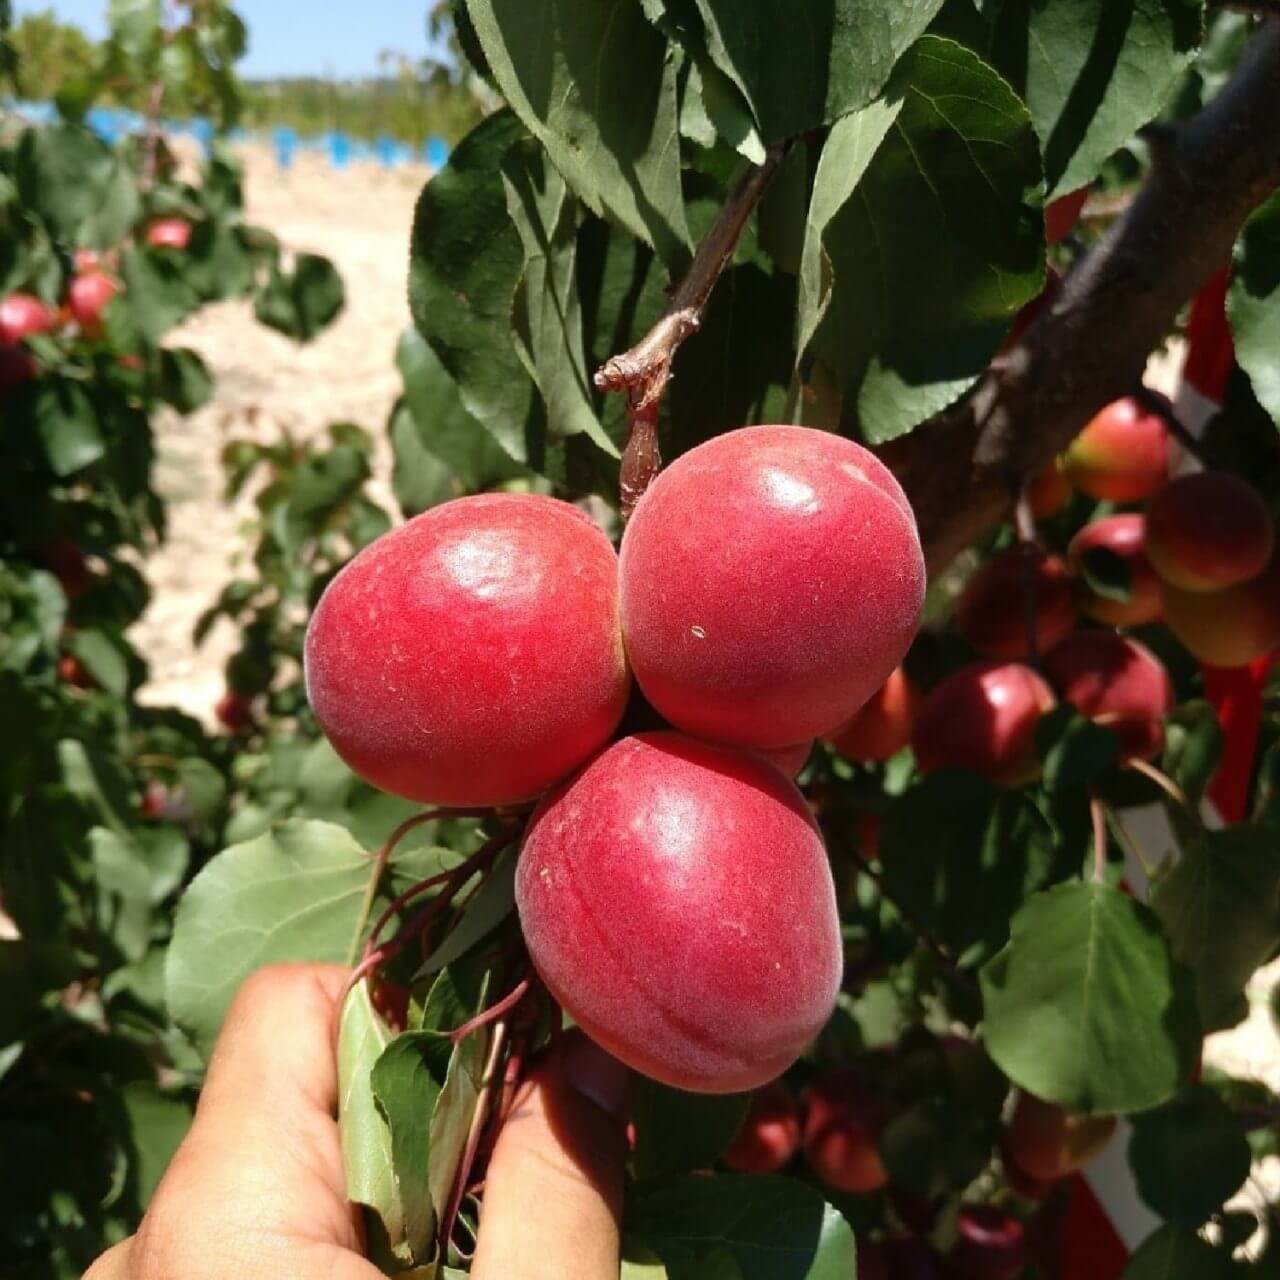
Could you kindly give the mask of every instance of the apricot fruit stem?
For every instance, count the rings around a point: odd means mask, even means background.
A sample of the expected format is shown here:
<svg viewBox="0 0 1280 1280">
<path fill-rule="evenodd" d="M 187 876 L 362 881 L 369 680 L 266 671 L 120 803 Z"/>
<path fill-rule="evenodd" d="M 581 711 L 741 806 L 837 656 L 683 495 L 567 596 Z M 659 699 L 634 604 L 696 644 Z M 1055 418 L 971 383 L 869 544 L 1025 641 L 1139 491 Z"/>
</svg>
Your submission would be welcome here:
<svg viewBox="0 0 1280 1280">
<path fill-rule="evenodd" d="M 1148 881 L 1155 881 L 1155 867 L 1109 807 L 1104 806 L 1109 828 L 1112 835 L 1123 849 L 1131 853 L 1142 869 Z"/>
<path fill-rule="evenodd" d="M 461 817 L 487 817 L 487 810 L 453 811 L 446 809 L 434 809 L 409 817 L 395 828 L 374 857 L 347 960 L 347 964 L 353 964 L 360 949 L 360 942 L 371 914 L 373 901 L 395 848 L 405 835 L 422 824 L 448 816 Z M 369 937 L 375 937 L 388 917 L 384 915 Z M 366 956 L 370 948 L 366 947 Z"/>
<path fill-rule="evenodd" d="M 1093 871 L 1095 883 L 1102 884 L 1105 880 L 1107 844 L 1107 826 L 1106 813 L 1102 802 L 1096 795 L 1090 798 L 1090 810 L 1092 823 L 1093 845 Z"/>
<path fill-rule="evenodd" d="M 1196 807 L 1178 784 L 1166 774 L 1148 761 L 1137 758 L 1125 762 L 1126 766 L 1150 780 L 1193 818 L 1196 823 L 1200 824 L 1200 816 Z"/>
<path fill-rule="evenodd" d="M 1203 468 L 1208 469 L 1210 465 L 1205 456 L 1201 442 L 1177 416 L 1173 403 L 1167 396 L 1157 390 L 1139 382 L 1131 393 L 1132 398 L 1164 419 L 1169 433 L 1183 450 Z"/>
<path fill-rule="evenodd" d="M 493 1023 L 513 1009 L 528 994 L 531 984 L 529 977 L 525 975 L 506 996 L 450 1033 L 450 1037 L 455 1045 L 483 1026 Z"/>
<path fill-rule="evenodd" d="M 662 466 L 657 437 L 658 410 L 670 376 L 673 359 L 683 341 L 699 330 L 703 311 L 722 272 L 731 259 L 743 231 L 773 175 L 787 155 L 794 139 L 784 139 L 768 147 L 762 164 L 749 168 L 724 204 L 690 262 L 688 270 L 672 294 L 664 313 L 642 340 L 626 352 L 611 357 L 594 375 L 594 385 L 603 392 L 625 391 L 628 403 L 629 435 L 621 463 L 620 492 L 622 515 L 626 518 Z"/>
</svg>

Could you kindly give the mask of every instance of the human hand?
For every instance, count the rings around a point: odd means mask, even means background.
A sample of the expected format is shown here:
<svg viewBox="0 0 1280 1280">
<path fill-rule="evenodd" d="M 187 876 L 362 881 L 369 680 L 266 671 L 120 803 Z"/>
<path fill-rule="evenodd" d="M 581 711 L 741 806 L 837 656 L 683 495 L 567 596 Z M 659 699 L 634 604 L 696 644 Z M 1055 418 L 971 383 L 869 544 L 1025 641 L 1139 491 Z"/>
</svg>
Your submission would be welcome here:
<svg viewBox="0 0 1280 1280">
<path fill-rule="evenodd" d="M 285 965 L 260 970 L 244 984 L 233 1003 L 216 1046 L 191 1131 L 171 1162 L 136 1235 L 109 1251 L 91 1267 L 84 1280 L 376 1280 L 381 1273 L 363 1257 L 358 1216 L 346 1200 L 336 1109 L 338 1090 L 333 1034 L 348 971 L 332 966 Z M 625 1150 L 624 1119 L 628 1083 L 625 1068 L 575 1032 L 532 1073 L 502 1131 L 488 1167 L 478 1247 L 471 1274 L 479 1280 L 616 1280 L 619 1270 L 619 1223 Z"/>
</svg>

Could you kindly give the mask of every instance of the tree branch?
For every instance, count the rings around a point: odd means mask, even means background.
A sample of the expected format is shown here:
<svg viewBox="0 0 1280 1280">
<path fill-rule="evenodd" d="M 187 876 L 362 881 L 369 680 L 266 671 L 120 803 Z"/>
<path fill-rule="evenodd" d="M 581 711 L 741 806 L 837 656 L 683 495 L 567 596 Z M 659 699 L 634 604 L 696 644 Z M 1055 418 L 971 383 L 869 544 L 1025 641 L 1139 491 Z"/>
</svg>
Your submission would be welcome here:
<svg viewBox="0 0 1280 1280">
<path fill-rule="evenodd" d="M 791 139 L 771 145 L 762 164 L 749 169 L 718 214 L 659 321 L 641 341 L 625 353 L 611 357 L 594 375 L 595 386 L 602 391 L 626 391 L 630 431 L 621 466 L 620 489 L 622 513 L 627 517 L 661 467 L 657 433 L 658 412 L 676 352 L 683 341 L 698 330 L 703 310 L 721 273 L 731 259 L 745 225 L 791 145 Z"/>
<path fill-rule="evenodd" d="M 930 569 L 935 574 L 979 535 L 1007 518 L 1025 478 L 1049 463 L 1101 408 L 1138 385 L 1148 356 L 1167 333 L 1179 309 L 1228 258 L 1247 216 L 1280 185 L 1280 21 L 1270 20 L 1251 41 L 1231 82 L 1199 115 L 1182 124 L 1159 129 L 1150 179 L 1126 212 L 1069 274 L 1054 304 L 1040 314 L 1020 343 L 996 360 L 968 399 L 882 452 L 903 483 L 916 511 Z"/>
</svg>

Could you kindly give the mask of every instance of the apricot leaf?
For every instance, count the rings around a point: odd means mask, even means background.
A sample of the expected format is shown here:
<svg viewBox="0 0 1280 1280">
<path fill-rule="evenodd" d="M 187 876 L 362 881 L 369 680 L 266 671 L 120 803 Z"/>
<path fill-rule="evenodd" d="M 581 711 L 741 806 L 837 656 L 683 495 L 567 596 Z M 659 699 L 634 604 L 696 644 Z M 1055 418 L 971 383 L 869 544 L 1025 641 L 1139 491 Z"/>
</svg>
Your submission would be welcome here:
<svg viewBox="0 0 1280 1280">
<path fill-rule="evenodd" d="M 1248 375 L 1257 399 L 1280 425 L 1280 315 L 1280 192 L 1256 209 L 1245 226 L 1235 247 L 1232 277 L 1228 295 L 1228 311 L 1238 362 Z"/>
<path fill-rule="evenodd" d="M 1126 1113 L 1154 1107 L 1172 1097 L 1194 1069 L 1201 1041 L 1191 974 L 1176 962 L 1154 912 L 1121 892 L 1095 883 L 1069 883 L 1032 896 L 1012 920 L 1010 943 L 982 968 L 980 977 L 985 1006 L 983 1037 L 992 1059 L 1017 1086 L 1078 1113 Z"/>
<path fill-rule="evenodd" d="M 1195 1230 L 1223 1207 L 1249 1175 L 1251 1160 L 1250 1146 L 1240 1121 L 1217 1094 L 1203 1085 L 1190 1086 L 1172 1102 L 1134 1118 L 1134 1135 L 1127 1154 L 1143 1199 L 1161 1218 Z"/>
<path fill-rule="evenodd" d="M 1044 277 L 1040 208 L 1040 157 L 1029 114 L 1007 84 L 969 49 L 933 36 L 922 38 L 900 64 L 884 98 L 833 128 L 834 157 L 822 156 L 812 195 L 797 331 L 804 371 L 815 361 L 837 382 L 828 424 L 878 443 L 900 436 L 956 399 L 984 370 L 1018 309 L 1040 291 Z"/>
<path fill-rule="evenodd" d="M 738 87 L 753 113 L 761 138 L 766 144 L 820 127 L 870 103 L 882 91 L 900 56 L 921 36 L 940 7 L 942 0 L 819 0 L 798 12 L 788 0 L 696 0 L 704 24 L 707 51 L 715 65 Z"/>
<path fill-rule="evenodd" d="M 1200 1015 L 1206 1032 L 1231 1027 L 1248 1015 L 1248 1005 L 1243 988 L 1256 969 L 1271 955 L 1280 939 L 1280 851 L 1273 833 L 1259 826 L 1243 825 L 1202 833 L 1184 845 L 1179 859 L 1153 886 L 1151 900 L 1179 958 L 1194 971 Z"/>
<path fill-rule="evenodd" d="M 632 1155 L 634 1175 L 641 1179 L 708 1168 L 714 1164 L 732 1142 L 747 1113 L 749 1094 L 711 1095 L 691 1094 L 636 1075 L 633 1082 L 631 1116 L 635 1129 L 635 1143 Z"/>
<path fill-rule="evenodd" d="M 1211 1246 L 1193 1232 L 1168 1224 L 1157 1231 L 1145 1241 L 1131 1259 L 1121 1275 L 1120 1280 L 1233 1280 L 1238 1274 L 1229 1254 Z"/>
<path fill-rule="evenodd" d="M 1052 4 L 1003 4 L 986 6 L 987 22 L 945 20 L 941 29 L 972 45 L 1010 82 L 1029 107 L 1044 155 L 1049 197 L 1065 194 L 1092 181 L 1110 156 L 1163 109 L 1177 79 L 1195 56 L 1203 32 L 1201 0 L 1059 0 Z"/>
<path fill-rule="evenodd" d="M 739 1276 L 743 1280 L 848 1280 L 855 1268 L 853 1233 L 844 1218 L 811 1187 L 783 1176 L 691 1175 L 638 1187 L 627 1201 L 623 1227 L 624 1237 L 662 1259 L 671 1280 L 691 1280 L 712 1275 Z"/>
<path fill-rule="evenodd" d="M 680 178 L 675 67 L 661 35 L 647 21 L 637 0 L 581 0 L 570 6 L 551 0 L 467 0 L 466 8 L 488 64 L 506 100 L 581 200 L 598 215 L 606 214 L 649 243 L 673 269 L 687 261 L 690 239 L 685 222 Z"/>
</svg>

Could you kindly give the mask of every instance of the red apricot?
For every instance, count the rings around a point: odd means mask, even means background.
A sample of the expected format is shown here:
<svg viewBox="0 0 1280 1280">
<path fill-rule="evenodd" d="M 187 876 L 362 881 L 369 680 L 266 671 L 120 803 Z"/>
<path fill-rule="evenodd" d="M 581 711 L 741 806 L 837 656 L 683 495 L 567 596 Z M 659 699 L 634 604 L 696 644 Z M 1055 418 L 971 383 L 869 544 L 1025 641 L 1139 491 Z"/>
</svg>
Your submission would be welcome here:
<svg viewBox="0 0 1280 1280">
<path fill-rule="evenodd" d="M 1171 682 L 1163 665 L 1147 648 L 1132 639 L 1109 630 L 1085 630 L 1067 637 L 1044 656 L 1043 672 L 1057 693 L 1084 715 L 1112 730 L 1118 736 L 1122 758 L 1152 758 L 1162 749 L 1164 740 L 1163 718 L 1172 710 L 1175 700 Z"/>
<path fill-rule="evenodd" d="M 789 746 L 772 748 L 756 748 L 755 753 L 768 761 L 790 778 L 796 778 L 807 762 L 814 746 L 813 739 Z"/>
<path fill-rule="evenodd" d="M 752 1094 L 748 1112 L 734 1141 L 722 1158 L 727 1167 L 740 1172 L 763 1174 L 774 1173 L 785 1167 L 798 1151 L 801 1139 L 801 1116 L 797 1101 L 784 1082 L 777 1081 L 759 1088 Z"/>
<path fill-rule="evenodd" d="M 107 305 L 120 289 L 118 282 L 101 270 L 92 270 L 73 277 L 69 289 L 68 300 L 71 314 L 82 331 L 90 337 L 100 337 L 103 331 L 102 315 Z"/>
<path fill-rule="evenodd" d="M 956 1222 L 957 1240 L 950 1256 L 953 1270 L 957 1280 L 1015 1280 L 1022 1275 L 1030 1260 L 1025 1225 L 1010 1213 L 991 1205 L 963 1205 L 960 1210 Z"/>
<path fill-rule="evenodd" d="M 0 300 L 0 342 L 15 343 L 29 336 L 46 333 L 55 326 L 55 313 L 40 299 L 30 294 L 14 293 Z"/>
<path fill-rule="evenodd" d="M 69 539 L 59 538 L 45 546 L 40 553 L 40 559 L 51 573 L 55 576 L 68 600 L 75 600 L 84 594 L 93 584 L 94 576 L 81 549 Z"/>
<path fill-rule="evenodd" d="M 1023 664 L 980 662 L 963 667 L 940 682 L 926 698 L 918 715 L 912 742 L 920 771 L 927 773 L 949 768 L 968 768 L 1006 786 L 1018 786 L 1038 776 L 1040 768 L 1035 741 L 1037 727 L 1042 716 L 1057 704 L 1051 689 L 1038 673 Z"/>
<path fill-rule="evenodd" d="M 64 654 L 59 660 L 57 666 L 57 675 L 62 682 L 82 690 L 89 690 L 97 687 L 97 682 L 80 660 L 72 654 Z"/>
<path fill-rule="evenodd" d="M 140 804 L 140 811 L 143 816 L 150 819 L 159 820 L 164 819 L 167 815 L 169 796 L 169 789 L 163 782 L 153 779 L 146 784 Z"/>
<path fill-rule="evenodd" d="M 1162 588 L 1162 600 L 1167 623 L 1184 646 L 1203 663 L 1226 668 L 1243 666 L 1280 647 L 1280 553 L 1258 577 L 1223 591 L 1210 593 L 1184 591 L 1165 583 Z"/>
<path fill-rule="evenodd" d="M 1094 499 L 1119 502 L 1136 502 L 1147 498 L 1166 481 L 1169 465 L 1169 429 L 1163 416 L 1131 397 L 1125 397 L 1110 404 L 1100 411 L 1067 448 L 1060 461 L 1066 477 L 1073 486 Z"/>
<path fill-rule="evenodd" d="M 1075 227 L 1089 195 L 1089 187 L 1085 186 L 1059 197 L 1048 204 L 1045 209 L 1045 237 L 1047 244 L 1053 245 L 1065 240 Z"/>
<path fill-rule="evenodd" d="M 39 370 L 34 358 L 28 350 L 19 344 L 0 342 L 0 393 L 10 391 L 35 378 Z"/>
<path fill-rule="evenodd" d="M 1006 1162 L 1015 1165 L 1019 1171 L 1039 1183 L 1050 1183 L 1066 1177 L 1090 1164 L 1110 1143 L 1118 1124 L 1114 1116 L 1073 1115 L 1056 1104 L 1043 1101 L 1025 1092 L 1020 1092 L 1002 1147 Z"/>
<path fill-rule="evenodd" d="M 803 1142 L 806 1159 L 816 1175 L 826 1184 L 841 1191 L 864 1194 L 878 1190 L 887 1184 L 888 1176 L 878 1150 L 878 1139 L 892 1117 L 892 1104 L 885 1095 L 871 1086 L 855 1067 L 830 1073 L 812 1083 L 804 1093 L 805 1118 Z"/>
<path fill-rule="evenodd" d="M 916 712 L 920 702 L 920 695 L 902 667 L 897 667 L 885 683 L 842 729 L 831 737 L 832 745 L 849 759 L 861 761 L 884 761 L 896 754 L 909 742 Z"/>
<path fill-rule="evenodd" d="M 1018 546 L 992 556 L 968 581 L 957 605 L 955 615 L 957 630 L 980 653 L 989 658 L 1020 659 L 1029 656 L 1027 607 L 1028 595 L 1033 596 L 1036 649 L 1042 652 L 1075 628 L 1078 618 L 1073 579 L 1064 561 L 1030 546 Z"/>
<path fill-rule="evenodd" d="M 1115 626 L 1139 626 L 1158 620 L 1161 615 L 1160 581 L 1145 553 L 1145 517 L 1139 513 L 1113 515 L 1094 521 L 1080 529 L 1068 546 L 1068 563 L 1079 578 L 1082 611 L 1096 620 Z M 1089 554 L 1109 553 L 1122 562 L 1128 577 L 1128 598 L 1123 600 L 1103 595 L 1091 588 L 1083 577 L 1083 569 Z"/>
<path fill-rule="evenodd" d="M 1026 486 L 1026 494 L 1033 517 L 1038 520 L 1047 519 L 1060 513 L 1067 505 L 1072 495 L 1072 488 L 1056 460 L 1031 477 Z"/>
<path fill-rule="evenodd" d="M 630 1067 L 679 1089 L 713 1093 L 747 1090 L 774 1079 L 791 1064 L 831 1015 L 842 975 L 842 944 L 833 883 L 821 837 L 801 794 L 776 768 L 752 754 L 700 742 L 673 732 L 655 732 L 615 742 L 543 799 L 531 819 L 517 866 L 516 900 L 528 950 L 543 983 L 589 1036 Z"/>
<path fill-rule="evenodd" d="M 629 684 L 618 621 L 617 559 L 607 537 L 584 513 L 567 503 L 539 495 L 493 494 L 460 499 L 435 507 L 366 547 L 333 579 L 312 616 L 304 648 L 307 687 L 315 717 L 339 754 L 356 773 L 383 790 L 423 802 L 465 807 L 513 804 L 534 798 L 578 766 L 609 739 L 626 708 Z"/>
<path fill-rule="evenodd" d="M 254 722 L 253 700 L 245 694 L 229 690 L 215 703 L 214 714 L 219 723 L 230 732 L 237 733 L 243 732 L 251 728 Z"/>
<path fill-rule="evenodd" d="M 1042 1203 L 1050 1198 L 1058 1184 L 1054 1181 L 1046 1181 L 1035 1178 L 1024 1170 L 1011 1155 L 1008 1148 L 1008 1137 L 1007 1132 L 1000 1144 L 1001 1163 L 1007 1184 L 1016 1193 L 1025 1199 L 1038 1203 Z"/>
<path fill-rule="evenodd" d="M 162 217 L 154 220 L 146 227 L 145 242 L 151 247 L 172 249 L 182 251 L 188 247 L 192 232 L 192 224 L 185 219 L 176 217 Z"/>
<path fill-rule="evenodd" d="M 1242 479 L 1224 471 L 1205 471 L 1177 477 L 1152 497 L 1146 512 L 1146 553 L 1153 567 L 1165 583 L 1184 591 L 1217 592 L 1257 577 L 1266 567 L 1276 543 L 1270 514 L 1256 490 Z"/>
<path fill-rule="evenodd" d="M 652 483 L 630 518 L 620 554 L 623 633 L 635 675 L 650 702 L 671 723 L 703 738 L 751 747 L 775 747 L 830 733 L 848 720 L 892 672 L 914 637 L 923 604 L 925 569 L 914 517 L 897 480 L 871 453 L 847 439 L 800 426 L 761 426 L 721 434 L 679 458 Z"/>
</svg>

